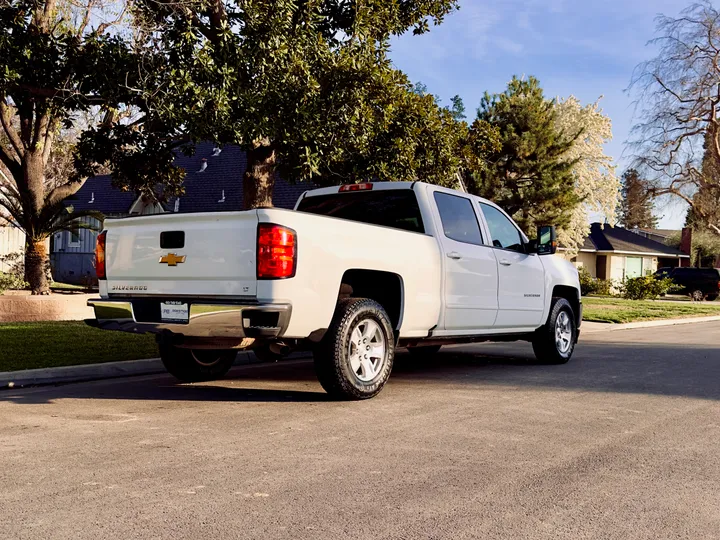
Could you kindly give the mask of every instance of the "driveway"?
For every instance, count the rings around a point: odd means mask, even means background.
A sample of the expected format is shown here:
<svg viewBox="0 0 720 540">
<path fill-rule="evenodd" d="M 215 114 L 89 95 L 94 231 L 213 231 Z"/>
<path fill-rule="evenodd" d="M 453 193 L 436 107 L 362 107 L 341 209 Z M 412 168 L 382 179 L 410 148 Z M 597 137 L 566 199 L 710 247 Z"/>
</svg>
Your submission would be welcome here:
<svg viewBox="0 0 720 540">
<path fill-rule="evenodd" d="M 390 383 L 378 398 L 358 403 L 329 402 L 315 380 L 310 361 L 299 361 L 236 369 L 229 380 L 199 385 L 177 385 L 166 375 L 0 393 L 0 537 L 18 539 L 61 538 L 314 539 L 527 538 L 540 539 L 719 538 L 720 518 L 720 322 L 584 335 L 572 362 L 565 366 L 534 366 L 528 344 L 500 344 L 446 348 L 434 364 L 414 365 L 407 355 L 400 355 Z"/>
</svg>

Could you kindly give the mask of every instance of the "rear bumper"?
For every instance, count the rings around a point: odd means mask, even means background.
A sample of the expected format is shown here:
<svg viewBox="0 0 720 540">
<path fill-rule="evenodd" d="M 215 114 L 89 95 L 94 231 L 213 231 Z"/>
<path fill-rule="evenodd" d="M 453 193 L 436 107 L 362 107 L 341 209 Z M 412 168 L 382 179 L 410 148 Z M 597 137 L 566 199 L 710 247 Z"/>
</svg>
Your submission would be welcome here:
<svg viewBox="0 0 720 540">
<path fill-rule="evenodd" d="M 274 338 L 282 336 L 289 324 L 292 309 L 290 304 L 256 304 L 203 301 L 189 301 L 189 319 L 187 323 L 177 323 L 163 322 L 159 320 L 159 300 L 137 299 L 90 299 L 87 304 L 95 310 L 95 319 L 87 320 L 87 324 L 101 329 L 143 334 L 148 333 L 171 333 L 188 337 L 207 338 Z M 156 304 L 158 308 L 157 314 L 153 308 Z"/>
</svg>

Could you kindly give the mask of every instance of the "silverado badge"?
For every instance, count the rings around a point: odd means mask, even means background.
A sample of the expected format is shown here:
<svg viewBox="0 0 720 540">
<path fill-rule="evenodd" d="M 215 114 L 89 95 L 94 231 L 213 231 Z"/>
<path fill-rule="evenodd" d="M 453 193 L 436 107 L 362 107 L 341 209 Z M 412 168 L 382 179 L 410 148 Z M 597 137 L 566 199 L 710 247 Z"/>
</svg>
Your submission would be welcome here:
<svg viewBox="0 0 720 540">
<path fill-rule="evenodd" d="M 184 263 L 187 257 L 183 255 L 177 255 L 173 253 L 168 253 L 170 254 L 164 256 L 160 258 L 159 263 L 163 264 L 167 264 L 169 266 L 176 266 L 180 263 Z"/>
</svg>

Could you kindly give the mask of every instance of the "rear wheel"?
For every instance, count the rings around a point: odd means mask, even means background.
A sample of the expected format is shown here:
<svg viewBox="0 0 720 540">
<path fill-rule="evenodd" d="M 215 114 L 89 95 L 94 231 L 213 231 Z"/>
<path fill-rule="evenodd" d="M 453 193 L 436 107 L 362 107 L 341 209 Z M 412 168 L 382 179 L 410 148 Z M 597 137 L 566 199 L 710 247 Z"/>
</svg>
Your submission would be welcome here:
<svg viewBox="0 0 720 540">
<path fill-rule="evenodd" d="M 537 330 L 532 342 L 534 352 L 538 361 L 547 364 L 563 364 L 569 361 L 573 353 L 577 337 L 577 331 L 574 312 L 569 302 L 563 298 L 554 298 L 546 325 Z"/>
<path fill-rule="evenodd" d="M 690 295 L 693 301 L 702 302 L 705 298 L 705 294 L 700 290 L 695 290 Z"/>
<path fill-rule="evenodd" d="M 237 350 L 188 349 L 166 344 L 160 344 L 160 354 L 163 365 L 171 375 L 184 382 L 197 382 L 213 380 L 221 378 L 231 369 L 237 355 Z"/>
<path fill-rule="evenodd" d="M 371 398 L 380 392 L 388 379 L 392 368 L 394 356 L 394 336 L 390 319 L 381 305 L 374 300 L 358 298 L 343 299 L 338 303 L 332 322 L 322 341 L 314 351 L 314 361 L 317 377 L 324 389 L 334 398 L 358 400 Z"/>
</svg>

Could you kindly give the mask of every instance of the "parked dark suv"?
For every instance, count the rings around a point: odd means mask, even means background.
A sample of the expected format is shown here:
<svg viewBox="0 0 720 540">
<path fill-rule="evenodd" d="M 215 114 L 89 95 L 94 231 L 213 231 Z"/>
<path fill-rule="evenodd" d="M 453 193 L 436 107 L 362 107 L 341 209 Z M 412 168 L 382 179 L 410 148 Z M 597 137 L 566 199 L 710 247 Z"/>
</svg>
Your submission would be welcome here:
<svg viewBox="0 0 720 540">
<path fill-rule="evenodd" d="M 661 278 L 665 277 L 669 277 L 678 285 L 683 288 L 678 293 L 690 295 L 694 300 L 700 301 L 704 299 L 711 301 L 716 300 L 720 294 L 720 270 L 709 268 L 661 268 L 657 270 L 656 275 Z"/>
</svg>

